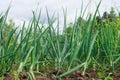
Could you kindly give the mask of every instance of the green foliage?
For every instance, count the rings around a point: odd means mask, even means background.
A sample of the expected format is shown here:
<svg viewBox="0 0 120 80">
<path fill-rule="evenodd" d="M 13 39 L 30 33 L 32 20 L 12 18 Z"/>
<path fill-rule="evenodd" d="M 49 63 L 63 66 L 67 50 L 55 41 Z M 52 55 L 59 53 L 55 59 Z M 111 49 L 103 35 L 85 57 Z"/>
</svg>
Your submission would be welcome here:
<svg viewBox="0 0 120 80">
<path fill-rule="evenodd" d="M 16 29 L 15 26 L 15 25 L 13 21 L 11 19 L 8 24 L 7 22 L 7 17 L 9 9 L 8 9 L 5 14 L 0 16 L 0 75 L 6 74 L 6 73 L 11 71 L 14 64 L 15 59 L 17 54 L 15 53 L 17 45 L 17 41 L 19 36 L 19 34 L 16 34 L 17 27 Z"/>
<path fill-rule="evenodd" d="M 85 21 L 83 18 L 85 12 L 81 14 L 84 14 L 75 19 L 74 23 L 72 23 L 67 26 L 66 21 L 66 11 L 64 10 L 63 9 L 64 19 L 63 33 L 59 35 L 59 29 L 57 33 L 53 25 L 54 25 L 55 20 L 54 15 L 50 18 L 48 11 L 46 9 L 48 21 L 48 26 L 40 26 L 39 24 L 41 16 L 41 10 L 37 18 L 35 12 L 33 12 L 33 19 L 29 22 L 29 26 L 25 27 L 25 21 L 21 29 L 17 32 L 18 28 L 15 28 L 15 24 L 11 19 L 8 24 L 6 21 L 8 13 L 8 10 L 4 15 L 0 17 L 0 70 L 0 75 L 3 75 L 12 70 L 15 65 L 19 66 L 16 66 L 17 72 L 15 70 L 14 74 L 18 74 L 23 71 L 26 71 L 30 78 L 34 80 L 35 80 L 35 76 L 34 73 L 36 73 L 45 74 L 40 72 L 40 70 L 55 70 L 58 72 L 55 74 L 56 78 L 61 79 L 61 78 L 71 74 L 76 71 L 80 69 L 84 76 L 86 70 L 91 68 L 97 70 L 105 70 L 114 71 L 118 70 L 120 58 L 120 39 L 118 33 L 118 31 L 120 27 L 119 25 L 120 21 L 117 15 L 115 14 L 114 9 L 111 9 L 110 13 L 105 12 L 102 17 L 100 16 L 96 16 L 101 2 L 100 2 L 97 7 L 96 11 L 93 16 L 91 14 Z M 112 80 L 112 77 L 111 77 L 107 75 L 102 72 L 98 72 L 98 76 L 99 78 L 103 78 L 107 80 Z M 67 71 L 66 72 L 62 74 L 59 73 L 63 70 Z M 59 20 L 58 18 L 58 24 L 56 27 L 60 26 L 59 25 Z"/>
<path fill-rule="evenodd" d="M 98 72 L 98 78 L 100 79 L 109 80 L 113 80 L 113 77 L 109 75 L 108 75 L 104 72 Z M 110 73 L 109 72 L 109 74 L 110 74 Z"/>
<path fill-rule="evenodd" d="M 119 18 L 116 14 L 113 8 L 112 7 L 110 13 L 106 12 L 105 11 L 102 17 L 99 17 L 101 16 L 96 17 L 96 23 L 97 21 L 96 26 L 95 24 L 97 30 L 99 30 L 99 33 L 97 37 L 96 42 L 94 46 L 93 54 L 96 60 L 98 60 L 98 62 L 99 64 L 100 62 L 101 66 L 105 65 L 103 68 L 102 66 L 103 70 L 107 68 L 109 68 L 111 70 L 112 68 L 113 72 L 116 68 L 117 70 L 117 66 L 114 66 L 119 63 L 116 61 L 119 61 L 119 39 L 118 35 L 119 27 L 118 25 L 120 24 L 116 22 L 119 22 Z M 105 23 L 104 21 L 105 19 Z"/>
<path fill-rule="evenodd" d="M 98 72 L 98 78 L 100 79 L 104 79 L 106 76 L 105 72 Z"/>
</svg>

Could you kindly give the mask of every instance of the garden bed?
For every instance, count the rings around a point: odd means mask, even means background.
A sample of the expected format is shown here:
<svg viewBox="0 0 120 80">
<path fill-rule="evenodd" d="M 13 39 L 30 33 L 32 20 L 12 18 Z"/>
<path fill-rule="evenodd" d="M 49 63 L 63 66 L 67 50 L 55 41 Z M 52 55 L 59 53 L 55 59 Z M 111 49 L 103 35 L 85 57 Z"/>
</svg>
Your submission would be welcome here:
<svg viewBox="0 0 120 80">
<path fill-rule="evenodd" d="M 120 80 L 120 72 L 112 73 L 114 74 L 106 72 L 105 72 L 107 76 L 106 77 L 103 73 L 102 75 L 103 72 L 100 72 L 92 70 L 90 71 L 88 71 L 84 74 L 86 75 L 82 75 L 80 71 L 77 71 L 70 75 L 63 78 L 61 79 L 64 80 Z M 54 71 L 49 71 L 45 70 L 47 71 L 42 71 L 49 74 L 48 75 L 44 76 L 36 74 L 36 76 L 35 74 L 36 80 L 57 80 L 54 75 L 57 74 L 57 71 L 53 70 Z M 25 72 L 21 72 L 19 75 L 19 79 L 22 80 L 30 80 L 26 73 Z M 4 80 L 15 80 L 14 75 L 12 74 L 8 74 L 4 75 Z M 62 72 L 59 73 L 62 74 Z"/>
</svg>

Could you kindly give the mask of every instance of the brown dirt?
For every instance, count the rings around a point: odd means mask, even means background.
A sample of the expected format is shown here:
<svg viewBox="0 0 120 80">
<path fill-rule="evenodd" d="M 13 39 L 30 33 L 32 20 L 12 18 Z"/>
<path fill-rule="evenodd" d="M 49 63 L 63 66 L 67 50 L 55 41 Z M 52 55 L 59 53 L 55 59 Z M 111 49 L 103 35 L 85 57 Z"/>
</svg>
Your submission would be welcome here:
<svg viewBox="0 0 120 80">
<path fill-rule="evenodd" d="M 120 80 L 120 72 L 116 72 L 118 73 L 113 74 L 114 78 L 114 80 Z"/>
<path fill-rule="evenodd" d="M 15 80 L 14 75 L 12 74 L 5 74 L 4 76 L 4 80 Z"/>
<path fill-rule="evenodd" d="M 80 71 L 76 71 L 76 72 L 64 78 L 61 79 L 63 80 L 105 80 L 103 79 L 98 79 L 98 75 L 96 74 L 99 72 L 92 70 L 85 73 L 85 75 L 82 75 Z M 37 73 L 36 76 L 35 74 L 36 80 L 58 80 L 52 75 L 57 74 L 57 71 L 53 70 L 54 71 L 49 71 L 45 70 L 40 72 L 46 72 L 49 74 L 46 76 L 38 75 Z M 19 75 L 19 79 L 22 80 L 30 80 L 25 72 L 21 72 Z M 15 80 L 14 75 L 12 74 L 8 74 L 4 75 L 4 80 Z M 120 72 L 115 72 L 117 73 L 111 74 L 111 77 L 113 77 L 113 80 L 120 80 Z M 61 74 L 65 72 L 66 71 L 63 71 L 58 74 Z"/>
</svg>

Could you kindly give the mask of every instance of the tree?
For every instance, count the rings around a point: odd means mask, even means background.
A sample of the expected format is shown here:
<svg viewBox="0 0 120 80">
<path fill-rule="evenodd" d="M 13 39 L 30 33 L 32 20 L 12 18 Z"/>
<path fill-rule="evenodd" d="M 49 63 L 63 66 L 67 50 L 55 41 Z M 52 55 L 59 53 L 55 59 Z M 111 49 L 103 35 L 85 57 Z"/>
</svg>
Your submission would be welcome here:
<svg viewBox="0 0 120 80">
<path fill-rule="evenodd" d="M 79 26 L 83 26 L 86 22 L 82 17 L 78 17 L 77 22 Z"/>
<path fill-rule="evenodd" d="M 11 32 L 14 30 L 15 30 L 15 24 L 11 18 L 9 21 L 10 22 L 5 22 L 5 24 L 4 24 L 2 29 L 1 30 L 1 44 L 4 44 L 4 46 L 6 42 L 7 42 Z M 11 39 L 11 40 L 10 44 L 14 43 L 12 42 L 16 35 L 16 33 L 14 33 Z M 3 19 L 3 17 L 0 18 L 0 23 L 2 23 Z"/>
<path fill-rule="evenodd" d="M 111 23 L 112 22 L 116 19 L 116 14 L 114 8 L 112 6 L 110 13 L 108 17 Z"/>
</svg>

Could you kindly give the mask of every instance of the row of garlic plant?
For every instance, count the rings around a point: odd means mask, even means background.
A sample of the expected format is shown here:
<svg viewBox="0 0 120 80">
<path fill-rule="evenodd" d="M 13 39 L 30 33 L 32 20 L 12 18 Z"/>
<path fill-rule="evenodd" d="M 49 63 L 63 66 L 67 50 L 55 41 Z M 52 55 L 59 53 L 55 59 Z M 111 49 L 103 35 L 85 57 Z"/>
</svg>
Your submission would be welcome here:
<svg viewBox="0 0 120 80">
<path fill-rule="evenodd" d="M 120 58 L 119 54 L 119 50 L 120 42 L 116 30 L 114 29 L 114 25 L 110 25 L 110 24 L 106 27 L 105 27 L 101 24 L 103 27 L 99 30 L 94 31 L 95 20 L 97 12 L 101 2 L 100 2 L 97 7 L 96 11 L 93 17 L 90 15 L 87 19 L 85 24 L 83 26 L 82 22 L 78 24 L 77 20 L 75 17 L 75 21 L 72 27 L 72 31 L 68 39 L 67 34 L 66 12 L 67 11 L 63 10 L 64 18 L 64 26 L 63 30 L 62 37 L 60 36 L 59 31 L 56 34 L 56 30 L 52 27 L 54 27 L 53 25 L 55 21 L 54 16 L 51 19 L 48 12 L 46 9 L 48 21 L 48 25 L 46 29 L 45 26 L 40 26 L 39 24 L 41 16 L 41 12 L 40 11 L 38 18 L 33 11 L 33 18 L 30 22 L 26 29 L 25 24 L 26 23 L 23 24 L 22 29 L 17 32 L 17 28 L 10 31 L 8 37 L 7 35 L 8 40 L 3 44 L 4 39 L 5 40 L 3 32 L 5 25 L 9 9 L 3 17 L 2 21 L 0 23 L 0 60 L 0 74 L 2 75 L 10 71 L 15 64 L 19 65 L 18 68 L 18 73 L 22 72 L 23 71 L 28 71 L 28 75 L 29 75 L 31 79 L 35 79 L 34 73 L 44 74 L 39 71 L 42 69 L 47 69 L 49 70 L 54 69 L 58 71 L 56 75 L 55 76 L 60 79 L 63 77 L 68 75 L 80 69 L 82 70 L 83 74 L 85 74 L 86 69 L 89 68 L 89 65 L 93 65 L 92 62 L 99 66 L 105 65 L 106 66 L 111 66 L 108 68 L 116 69 L 114 65 L 118 64 Z M 66 69 L 66 72 L 60 75 L 58 73 L 64 69 Z M 83 11 L 83 15 L 81 15 L 82 19 L 84 17 L 85 11 Z M 59 17 L 58 19 L 58 23 L 56 27 L 59 27 Z M 13 37 L 13 41 L 11 45 L 11 43 Z M 16 36 L 13 35 L 16 34 Z M 104 67 L 99 67 L 102 68 Z"/>
</svg>

